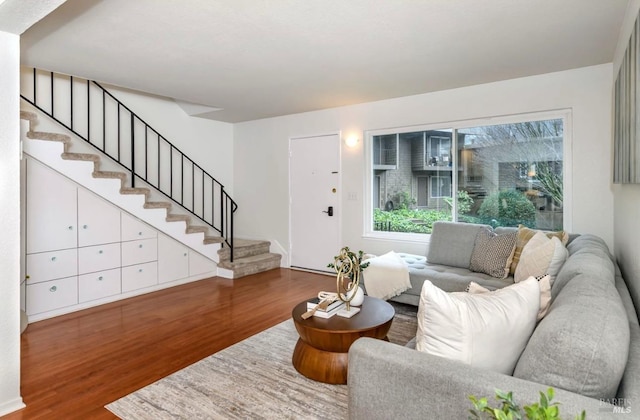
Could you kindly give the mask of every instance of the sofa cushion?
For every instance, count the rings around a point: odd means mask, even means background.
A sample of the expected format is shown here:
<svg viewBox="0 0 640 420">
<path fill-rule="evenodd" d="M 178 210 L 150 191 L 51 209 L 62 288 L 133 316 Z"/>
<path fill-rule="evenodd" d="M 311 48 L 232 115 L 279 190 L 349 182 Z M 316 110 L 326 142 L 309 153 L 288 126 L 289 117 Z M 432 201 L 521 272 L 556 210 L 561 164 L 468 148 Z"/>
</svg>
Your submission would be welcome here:
<svg viewBox="0 0 640 420">
<path fill-rule="evenodd" d="M 499 279 L 486 274 L 473 272 L 466 268 L 453 267 L 448 265 L 434 264 L 427 262 L 425 257 L 413 254 L 397 253 L 405 262 L 409 270 L 410 278 L 412 287 L 402 295 L 409 294 L 418 297 L 421 292 L 424 280 L 428 279 L 436 286 L 448 292 L 460 292 L 464 291 L 469 282 L 474 281 L 486 288 L 493 290 L 504 287 L 513 283 L 513 278 Z M 418 302 L 417 299 L 414 304 L 417 306 Z"/>
<path fill-rule="evenodd" d="M 509 233 L 498 235 L 489 228 L 483 228 L 478 231 L 475 241 L 469 267 L 471 271 L 484 273 L 496 278 L 505 279 L 509 274 L 509 270 L 516 241 L 516 233 Z"/>
<path fill-rule="evenodd" d="M 429 263 L 469 269 L 471 257 L 474 247 L 475 239 L 478 231 L 483 228 L 487 227 L 487 225 L 447 222 L 438 221 L 434 223 L 430 237 L 427 259 Z"/>
<path fill-rule="evenodd" d="M 592 398 L 614 398 L 626 366 L 630 340 L 629 323 L 619 295 L 611 279 L 599 273 L 579 273 L 567 283 L 553 301 L 547 315 L 537 326 L 514 371 L 515 377 L 578 393 Z"/>
<path fill-rule="evenodd" d="M 492 370 L 510 375 L 535 326 L 540 300 L 540 294 L 538 282 L 534 277 L 517 284 L 496 291 L 490 294 L 448 293 L 441 290 L 428 281 L 424 283 L 418 311 L 418 330 L 416 336 L 416 349 L 437 356 L 459 361 L 478 368 Z"/>
</svg>

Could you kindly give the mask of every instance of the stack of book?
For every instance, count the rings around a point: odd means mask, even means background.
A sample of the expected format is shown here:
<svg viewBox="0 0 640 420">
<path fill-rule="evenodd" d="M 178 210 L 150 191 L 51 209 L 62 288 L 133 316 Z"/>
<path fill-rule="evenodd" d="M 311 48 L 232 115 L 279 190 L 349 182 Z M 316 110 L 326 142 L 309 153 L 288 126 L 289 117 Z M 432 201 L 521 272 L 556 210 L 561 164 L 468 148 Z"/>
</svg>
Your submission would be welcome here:
<svg viewBox="0 0 640 420">
<path fill-rule="evenodd" d="M 330 318 L 335 315 L 338 311 L 344 307 L 344 302 L 338 299 L 328 305 L 326 309 L 318 308 L 312 316 L 323 318 Z M 307 310 L 313 310 L 320 302 L 320 298 L 315 298 L 307 301 Z"/>
</svg>

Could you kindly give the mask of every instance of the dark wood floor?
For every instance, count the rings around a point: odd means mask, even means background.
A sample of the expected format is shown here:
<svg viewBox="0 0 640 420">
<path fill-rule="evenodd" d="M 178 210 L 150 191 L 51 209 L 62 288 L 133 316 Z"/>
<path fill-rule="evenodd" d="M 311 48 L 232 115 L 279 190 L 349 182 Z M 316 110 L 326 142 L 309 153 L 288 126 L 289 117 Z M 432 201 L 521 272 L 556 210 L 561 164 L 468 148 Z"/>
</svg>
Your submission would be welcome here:
<svg viewBox="0 0 640 420">
<path fill-rule="evenodd" d="M 333 290 L 336 286 L 334 277 L 284 269 L 278 269 L 236 280 L 212 278 L 30 324 L 21 337 L 21 393 L 27 408 L 8 415 L 2 419 L 115 419 L 103 406 L 111 402 L 252 335 L 288 319 L 295 304 L 315 295 L 319 290 Z"/>
</svg>

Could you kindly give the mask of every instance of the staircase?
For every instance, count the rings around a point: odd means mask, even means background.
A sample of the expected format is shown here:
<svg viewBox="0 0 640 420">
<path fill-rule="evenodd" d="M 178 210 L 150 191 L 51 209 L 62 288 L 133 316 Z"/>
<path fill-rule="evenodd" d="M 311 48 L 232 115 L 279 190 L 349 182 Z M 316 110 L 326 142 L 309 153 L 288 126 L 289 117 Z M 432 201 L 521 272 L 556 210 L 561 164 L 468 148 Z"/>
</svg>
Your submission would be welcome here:
<svg viewBox="0 0 640 420">
<path fill-rule="evenodd" d="M 106 139 L 101 149 L 84 136 L 73 129 L 73 118 L 70 125 L 53 116 L 53 97 L 51 101 L 51 113 L 38 105 L 34 94 L 32 100 L 21 94 L 27 108 L 36 108 L 21 111 L 21 119 L 28 122 L 25 137 L 31 140 L 25 142 L 24 151 L 132 214 L 171 236 L 205 256 L 218 263 L 218 276 L 233 279 L 280 267 L 281 255 L 269 252 L 270 243 L 266 241 L 252 241 L 233 238 L 233 212 L 237 206 L 228 196 L 221 185 L 178 150 L 144 122 L 145 131 L 151 130 L 172 148 L 170 153 L 179 153 L 183 163 L 191 164 L 191 171 L 199 170 L 202 174 L 202 196 L 196 198 L 195 177 L 191 179 L 191 206 L 182 202 L 187 187 L 182 183 L 179 199 L 173 198 L 173 180 L 170 194 L 162 190 L 159 178 L 162 165 L 158 162 L 158 185 L 140 175 L 140 169 L 132 167 L 135 158 L 131 157 L 130 168 L 106 151 Z M 43 113 L 56 123 L 69 131 L 71 135 L 54 132 L 51 121 L 46 120 L 47 131 L 36 131 L 36 125 L 43 122 L 38 119 L 39 113 Z M 210 178 L 211 192 L 207 197 L 204 190 L 205 175 Z M 118 101 L 118 106 L 131 113 L 132 133 L 135 118 L 139 118 Z M 120 156 L 120 136 L 118 136 L 118 159 Z M 133 154 L 134 138 L 131 134 L 131 149 Z M 51 73 L 51 84 L 53 92 L 54 73 Z M 92 82 L 86 81 L 88 93 Z M 118 133 L 120 130 L 120 111 L 118 117 Z M 79 80 L 70 77 L 72 85 Z M 34 81 L 37 74 L 33 69 Z M 173 165 L 166 170 L 173 171 Z M 70 165 L 64 161 L 75 162 Z"/>
</svg>

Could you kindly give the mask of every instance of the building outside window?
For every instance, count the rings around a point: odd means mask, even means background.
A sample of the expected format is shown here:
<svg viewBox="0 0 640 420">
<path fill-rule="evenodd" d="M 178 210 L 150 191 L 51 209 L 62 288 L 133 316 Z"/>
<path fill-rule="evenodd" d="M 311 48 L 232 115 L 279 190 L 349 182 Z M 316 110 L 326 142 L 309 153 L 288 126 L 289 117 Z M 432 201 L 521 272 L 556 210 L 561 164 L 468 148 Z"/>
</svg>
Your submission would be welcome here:
<svg viewBox="0 0 640 420">
<path fill-rule="evenodd" d="M 563 229 L 563 170 L 566 114 L 552 115 L 546 114 L 544 120 L 532 116 L 523 121 L 514 120 L 500 124 L 451 124 L 455 128 L 419 129 L 413 128 L 368 132 L 367 140 L 372 150 L 369 154 L 371 172 L 368 177 L 372 198 L 368 212 L 372 232 L 430 233 L 433 222 L 440 220 L 489 224 L 495 227 L 524 225 L 534 228 L 550 230 Z"/>
</svg>

